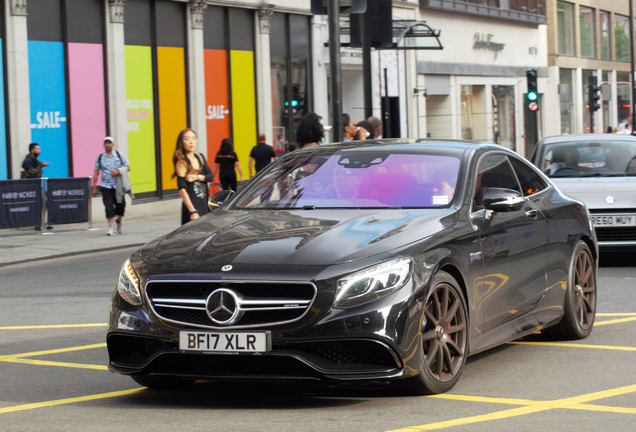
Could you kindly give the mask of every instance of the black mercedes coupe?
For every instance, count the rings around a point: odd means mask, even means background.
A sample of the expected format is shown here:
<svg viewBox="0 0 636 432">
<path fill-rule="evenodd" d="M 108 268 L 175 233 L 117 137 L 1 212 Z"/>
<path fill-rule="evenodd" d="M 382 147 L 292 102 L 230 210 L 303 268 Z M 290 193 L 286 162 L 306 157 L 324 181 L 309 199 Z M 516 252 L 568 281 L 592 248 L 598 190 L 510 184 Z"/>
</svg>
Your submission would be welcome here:
<svg viewBox="0 0 636 432">
<path fill-rule="evenodd" d="M 404 393 L 425 394 L 447 392 L 458 381 L 468 356 L 539 331 L 554 339 L 582 339 L 591 333 L 595 316 L 598 245 L 585 204 L 565 196 L 542 172 L 513 152 L 496 145 L 446 140 L 379 140 L 313 147 L 289 153 L 263 170 L 238 193 L 220 192 L 211 198 L 216 208 L 210 213 L 144 245 L 123 264 L 111 305 L 107 341 L 111 371 L 132 376 L 137 383 L 152 388 L 184 387 L 197 380 L 315 380 L 333 382 L 390 382 Z"/>
</svg>

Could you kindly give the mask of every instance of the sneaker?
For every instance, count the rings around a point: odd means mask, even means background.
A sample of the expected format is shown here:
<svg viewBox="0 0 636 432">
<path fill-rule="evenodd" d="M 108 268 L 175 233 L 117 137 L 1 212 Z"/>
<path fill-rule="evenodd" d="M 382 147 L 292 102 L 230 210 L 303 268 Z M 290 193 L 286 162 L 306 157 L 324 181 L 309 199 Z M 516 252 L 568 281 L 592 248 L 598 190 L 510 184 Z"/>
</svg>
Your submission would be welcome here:
<svg viewBox="0 0 636 432">
<path fill-rule="evenodd" d="M 116 224 L 117 230 L 116 228 L 117 234 L 121 234 L 123 233 L 122 228 L 122 223 L 120 222 L 116 222 Z"/>
<path fill-rule="evenodd" d="M 107 233 L 107 236 L 115 236 L 116 234 L 115 230 L 112 226 Z"/>
</svg>

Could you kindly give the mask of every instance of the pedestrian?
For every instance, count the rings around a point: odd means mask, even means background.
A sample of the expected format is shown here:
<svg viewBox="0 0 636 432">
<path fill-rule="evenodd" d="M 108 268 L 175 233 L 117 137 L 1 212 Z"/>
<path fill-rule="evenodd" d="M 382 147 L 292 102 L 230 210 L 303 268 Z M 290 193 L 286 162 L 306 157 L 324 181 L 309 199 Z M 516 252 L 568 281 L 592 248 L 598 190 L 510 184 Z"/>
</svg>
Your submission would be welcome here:
<svg viewBox="0 0 636 432">
<path fill-rule="evenodd" d="M 382 135 L 382 121 L 376 117 L 372 116 L 367 119 L 367 120 L 371 125 L 373 129 L 369 131 L 373 134 L 373 137 L 377 139 L 381 137 Z"/>
<path fill-rule="evenodd" d="M 358 140 L 374 139 L 373 131 L 373 127 L 370 122 L 366 121 L 359 121 L 356 126 L 356 131 L 354 139 Z"/>
<path fill-rule="evenodd" d="M 21 174 L 21 178 L 41 178 L 43 175 L 43 168 L 48 166 L 51 164 L 37 160 L 41 152 L 39 144 L 35 143 L 31 143 L 29 146 L 29 154 L 25 158 L 22 165 Z"/>
<path fill-rule="evenodd" d="M 612 126 L 607 126 L 606 131 L 606 133 L 611 134 L 613 133 L 613 129 Z"/>
<path fill-rule="evenodd" d="M 252 176 L 253 171 L 252 169 L 255 162 L 255 172 L 257 173 L 272 162 L 272 160 L 276 160 L 277 158 L 276 154 L 271 146 L 266 143 L 266 136 L 260 132 L 258 135 L 258 143 L 251 150 L 248 164 L 250 179 Z"/>
<path fill-rule="evenodd" d="M 214 177 L 203 155 L 195 153 L 197 145 L 197 136 L 194 130 L 190 128 L 186 128 L 179 133 L 173 158 L 175 169 L 171 178 L 177 178 L 178 193 L 182 199 L 182 212 L 181 221 L 182 225 L 192 220 L 194 220 L 210 212 L 208 205 L 208 183 L 214 181 Z"/>
<path fill-rule="evenodd" d="M 220 148 L 215 157 L 215 177 L 218 172 L 223 190 L 228 190 L 237 191 L 237 183 L 236 170 L 238 170 L 240 177 L 240 181 L 244 180 L 240 163 L 239 163 L 237 155 L 234 150 L 233 144 L 230 138 L 226 138 L 222 140 Z"/>
<path fill-rule="evenodd" d="M 101 170 L 101 179 L 100 188 L 104 205 L 109 228 L 107 235 L 112 236 L 123 233 L 122 228 L 122 220 L 124 216 L 126 203 L 125 199 L 122 195 L 120 202 L 117 197 L 117 178 L 123 175 L 127 178 L 131 168 L 126 156 L 119 152 L 114 150 L 114 141 L 112 137 L 106 136 L 103 141 L 105 152 L 99 155 L 96 161 L 94 173 L 92 179 L 92 193 L 93 197 L 97 196 L 97 179 Z M 114 225 L 115 216 L 116 218 L 116 232 Z"/>
<path fill-rule="evenodd" d="M 341 117 L 342 121 L 343 133 L 343 137 L 342 142 L 346 142 L 354 140 L 357 128 L 354 122 L 351 118 L 348 113 L 343 113 Z"/>
<path fill-rule="evenodd" d="M 296 140 L 300 148 L 309 147 L 320 145 L 324 137 L 324 127 L 321 122 L 322 117 L 313 112 L 310 112 L 303 117 L 299 123 L 296 132 Z"/>
</svg>

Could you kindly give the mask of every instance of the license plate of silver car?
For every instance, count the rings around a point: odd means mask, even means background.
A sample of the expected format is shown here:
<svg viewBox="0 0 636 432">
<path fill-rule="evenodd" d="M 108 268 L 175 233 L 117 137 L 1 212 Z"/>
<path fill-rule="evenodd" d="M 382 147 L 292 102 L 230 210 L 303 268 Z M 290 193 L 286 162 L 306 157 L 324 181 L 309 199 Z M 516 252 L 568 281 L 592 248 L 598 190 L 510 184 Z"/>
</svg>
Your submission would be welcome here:
<svg viewBox="0 0 636 432">
<path fill-rule="evenodd" d="M 595 215 L 592 215 L 592 219 L 594 227 L 632 227 L 636 226 L 636 215 L 606 215 L 599 214 Z"/>
<path fill-rule="evenodd" d="M 180 331 L 179 342 L 179 349 L 186 351 L 209 352 L 215 353 L 250 354 L 262 354 L 271 351 L 271 332 L 267 331 L 241 332 L 218 332 L 187 330 Z"/>
</svg>

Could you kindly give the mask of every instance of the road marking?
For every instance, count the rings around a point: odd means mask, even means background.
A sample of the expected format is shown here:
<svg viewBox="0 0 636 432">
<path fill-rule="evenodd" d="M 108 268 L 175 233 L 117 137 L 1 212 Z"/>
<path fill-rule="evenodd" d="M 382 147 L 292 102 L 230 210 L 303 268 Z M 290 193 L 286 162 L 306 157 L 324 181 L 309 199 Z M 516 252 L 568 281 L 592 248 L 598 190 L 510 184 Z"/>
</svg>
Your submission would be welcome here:
<svg viewBox="0 0 636 432">
<path fill-rule="evenodd" d="M 636 313 L 597 313 L 596 316 L 636 316 Z"/>
<path fill-rule="evenodd" d="M 106 343 L 100 343 L 98 344 L 86 345 L 82 346 L 66 348 L 50 350 L 9 355 L 4 356 L 0 356 L 0 361 L 6 359 L 10 359 L 24 357 L 30 357 L 44 355 L 61 353 L 68 352 L 90 349 L 106 347 Z"/>
<path fill-rule="evenodd" d="M 85 369 L 108 370 L 107 366 L 101 365 L 97 365 L 74 363 L 58 362 L 41 360 L 31 359 L 18 358 L 14 357 L 15 358 L 4 358 L 0 361 L 5 362 L 37 365 L 50 366 L 67 367 Z"/>
<path fill-rule="evenodd" d="M 28 326 L 16 326 L 0 327 L 0 330 L 12 330 L 33 329 L 40 329 L 63 328 L 72 328 L 95 327 L 104 327 L 109 324 L 98 323 L 93 324 L 81 324 L 59 325 L 50 325 Z"/>
<path fill-rule="evenodd" d="M 512 342 L 507 342 L 510 344 L 533 345 L 551 346 L 566 347 L 582 348 L 593 349 L 614 350 L 623 351 L 636 351 L 636 347 L 611 346 L 603 345 L 595 345 L 579 344 L 565 343 L 543 342 L 526 342 L 514 341 Z"/>
<path fill-rule="evenodd" d="M 502 419 L 554 409 L 571 409 L 636 414 L 636 409 L 584 404 L 592 401 L 630 393 L 636 392 L 636 384 L 573 397 L 550 401 L 527 401 L 520 399 L 493 398 L 473 396 L 451 395 L 447 394 L 426 396 L 431 398 L 452 399 L 460 400 L 499 403 L 520 404 L 527 405 L 522 407 L 505 410 L 483 415 L 474 416 L 418 426 L 413 426 L 391 431 L 392 432 L 408 432 L 441 429 L 455 426 Z"/>
<path fill-rule="evenodd" d="M 27 410 L 52 406 L 75 403 L 79 402 L 102 399 L 130 395 L 146 391 L 148 388 L 138 388 L 136 389 L 105 393 L 87 396 L 48 401 L 2 408 L 0 408 L 0 414 Z"/>
<path fill-rule="evenodd" d="M 602 321 L 594 323 L 594 326 L 600 326 L 610 324 L 623 323 L 625 322 L 636 321 L 636 317 L 631 317 L 627 318 L 623 318 L 611 320 Z"/>
</svg>

